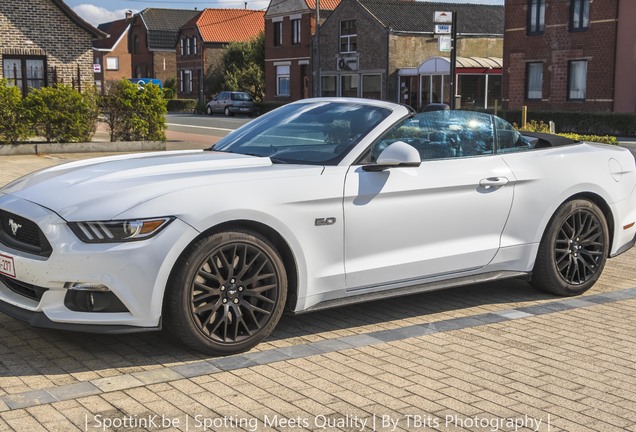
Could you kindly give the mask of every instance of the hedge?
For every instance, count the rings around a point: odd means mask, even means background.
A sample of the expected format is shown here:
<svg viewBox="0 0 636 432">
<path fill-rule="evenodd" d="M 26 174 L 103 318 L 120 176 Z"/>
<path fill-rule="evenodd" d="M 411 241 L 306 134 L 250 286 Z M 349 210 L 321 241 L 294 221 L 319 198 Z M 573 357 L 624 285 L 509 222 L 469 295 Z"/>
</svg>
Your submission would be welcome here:
<svg viewBox="0 0 636 432">
<path fill-rule="evenodd" d="M 562 133 L 574 133 L 586 135 L 609 135 L 625 137 L 636 137 L 636 113 L 596 113 L 574 112 L 546 111 L 529 111 L 527 115 L 527 120 L 542 121 L 546 123 L 553 121 L 556 127 L 556 131 Z M 498 115 L 511 123 L 521 124 L 521 111 L 515 110 L 499 110 Z"/>
<path fill-rule="evenodd" d="M 258 115 L 263 114 L 273 110 L 282 106 L 286 105 L 288 102 L 269 101 L 267 102 L 259 102 L 255 103 L 255 108 Z"/>
<path fill-rule="evenodd" d="M 166 136 L 165 132 L 167 128 L 165 117 L 166 109 L 166 102 L 163 91 L 156 85 L 148 84 L 141 87 L 126 80 L 120 80 L 112 85 L 108 92 L 102 99 L 102 107 L 103 113 L 110 130 L 111 141 L 166 141 Z"/>
<path fill-rule="evenodd" d="M 197 99 L 172 99 L 168 101 L 167 108 L 167 112 L 194 112 L 197 105 Z"/>
</svg>

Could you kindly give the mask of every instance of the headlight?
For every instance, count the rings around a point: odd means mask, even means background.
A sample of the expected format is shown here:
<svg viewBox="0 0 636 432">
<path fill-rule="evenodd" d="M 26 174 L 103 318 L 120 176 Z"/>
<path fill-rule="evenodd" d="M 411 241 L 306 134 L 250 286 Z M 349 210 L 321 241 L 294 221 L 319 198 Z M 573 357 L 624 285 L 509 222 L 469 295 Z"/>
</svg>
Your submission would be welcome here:
<svg viewBox="0 0 636 432">
<path fill-rule="evenodd" d="M 163 217 L 161 218 L 111 221 L 75 222 L 69 222 L 68 225 L 77 237 L 82 241 L 88 243 L 108 243 L 137 241 L 149 238 L 157 234 L 171 222 L 174 220 L 174 217 Z"/>
</svg>

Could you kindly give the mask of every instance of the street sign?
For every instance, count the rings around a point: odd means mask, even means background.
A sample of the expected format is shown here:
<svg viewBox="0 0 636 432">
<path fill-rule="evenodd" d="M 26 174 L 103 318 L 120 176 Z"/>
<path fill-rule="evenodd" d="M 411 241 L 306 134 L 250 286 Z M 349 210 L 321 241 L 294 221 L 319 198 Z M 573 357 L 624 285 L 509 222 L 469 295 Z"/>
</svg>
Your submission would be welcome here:
<svg viewBox="0 0 636 432">
<path fill-rule="evenodd" d="M 452 26 L 448 24 L 435 24 L 435 34 L 451 34 L 451 32 Z"/>
<path fill-rule="evenodd" d="M 450 11 L 436 11 L 434 15 L 434 23 L 441 24 L 451 24 L 452 22 L 452 12 Z"/>
<path fill-rule="evenodd" d="M 93 67 L 94 73 L 101 73 L 101 65 L 99 64 L 93 64 Z"/>
<path fill-rule="evenodd" d="M 438 37 L 438 50 L 441 52 L 450 52 L 452 49 L 452 37 L 449 35 L 443 35 Z"/>
</svg>

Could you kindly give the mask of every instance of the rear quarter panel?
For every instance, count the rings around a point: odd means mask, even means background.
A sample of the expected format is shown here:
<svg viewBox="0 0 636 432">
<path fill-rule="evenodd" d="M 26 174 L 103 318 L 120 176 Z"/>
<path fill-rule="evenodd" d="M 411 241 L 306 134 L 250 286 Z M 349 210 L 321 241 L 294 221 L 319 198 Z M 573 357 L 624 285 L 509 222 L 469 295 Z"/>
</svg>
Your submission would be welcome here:
<svg viewBox="0 0 636 432">
<path fill-rule="evenodd" d="M 613 146 L 583 143 L 504 155 L 503 158 L 515 175 L 514 194 L 512 210 L 502 236 L 501 247 L 539 243 L 550 219 L 560 205 L 573 196 L 582 193 L 593 193 L 603 199 L 611 208 L 614 226 L 619 226 L 627 216 L 624 209 L 631 206 L 619 204 L 626 201 L 634 202 L 634 189 L 636 182 L 636 176 L 634 158 L 628 150 Z M 619 247 L 615 241 L 613 245 L 613 252 Z"/>
</svg>

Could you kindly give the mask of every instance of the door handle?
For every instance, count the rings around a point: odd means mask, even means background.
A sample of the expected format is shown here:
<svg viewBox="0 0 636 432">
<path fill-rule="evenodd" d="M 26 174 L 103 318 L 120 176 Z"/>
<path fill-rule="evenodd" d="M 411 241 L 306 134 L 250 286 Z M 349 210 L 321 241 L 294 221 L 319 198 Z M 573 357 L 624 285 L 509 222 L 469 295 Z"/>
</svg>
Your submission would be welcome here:
<svg viewBox="0 0 636 432">
<path fill-rule="evenodd" d="M 481 187 L 486 188 L 484 189 L 496 188 L 501 187 L 507 184 L 510 181 L 505 177 L 491 177 L 480 180 L 479 185 Z"/>
</svg>

